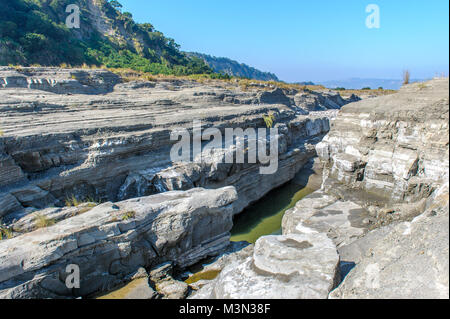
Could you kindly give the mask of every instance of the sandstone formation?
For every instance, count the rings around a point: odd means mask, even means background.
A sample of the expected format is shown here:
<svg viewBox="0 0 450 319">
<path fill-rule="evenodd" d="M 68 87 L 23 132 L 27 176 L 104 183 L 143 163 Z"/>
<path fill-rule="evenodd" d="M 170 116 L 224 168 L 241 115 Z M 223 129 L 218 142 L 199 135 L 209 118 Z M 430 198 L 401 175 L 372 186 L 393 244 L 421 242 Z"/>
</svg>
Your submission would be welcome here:
<svg viewBox="0 0 450 319">
<path fill-rule="evenodd" d="M 257 242 L 252 256 L 232 261 L 223 268 L 218 278 L 203 285 L 191 298 L 448 298 L 449 284 L 449 193 L 448 185 L 449 169 L 448 121 L 449 117 L 448 79 L 436 79 L 426 83 L 406 86 L 397 94 L 365 100 L 344 106 L 332 122 L 330 131 L 316 148 L 324 167 L 322 188 L 299 201 L 296 206 L 285 213 L 282 225 L 284 235 L 261 237 Z M 328 246 L 319 248 L 325 256 L 330 257 L 327 270 L 316 264 L 315 245 L 317 241 Z M 341 269 L 331 268 L 332 255 L 338 250 Z M 307 271 L 314 266 L 316 277 Z M 289 273 L 293 264 L 298 274 Z M 322 267 L 328 263 L 321 261 Z"/>
<path fill-rule="evenodd" d="M 372 231 L 368 235 L 341 249 L 340 254 L 344 260 L 352 260 L 357 263 L 356 267 L 351 271 L 339 288 L 333 291 L 330 296 L 334 298 L 375 298 L 379 299 L 388 298 L 423 298 L 427 299 L 444 298 L 449 299 L 449 215 L 448 182 L 430 200 L 429 207 L 420 215 L 409 221 L 394 223 Z"/>
<path fill-rule="evenodd" d="M 342 261 L 356 264 L 342 283 L 330 296 L 334 298 L 448 298 L 449 232 L 448 180 L 449 176 L 449 116 L 448 79 L 436 79 L 427 83 L 407 85 L 394 95 L 365 100 L 344 107 L 332 125 L 330 132 L 316 148 L 325 168 L 322 190 L 297 203 L 296 208 L 285 216 L 284 225 L 287 232 L 297 232 L 307 225 L 321 231 L 327 232 L 329 237 L 335 240 Z M 334 216 L 323 216 L 337 203 L 359 207 L 345 215 L 340 213 L 341 219 Z"/>
<path fill-rule="evenodd" d="M 329 130 L 329 120 L 335 116 L 339 107 L 358 98 L 342 99 L 337 93 L 288 90 L 274 87 L 251 87 L 245 91 L 231 82 L 211 82 L 206 84 L 185 80 L 169 80 L 127 82 L 111 72 L 99 70 L 44 68 L 16 68 L 0 67 L 0 130 L 0 215 L 7 239 L 0 242 L 0 295 L 5 298 L 88 296 L 106 291 L 129 280 L 138 267 L 151 268 L 165 262 L 182 269 L 207 257 L 217 255 L 228 247 L 232 216 L 276 187 L 288 181 L 316 154 L 315 146 Z M 175 141 L 170 141 L 170 133 L 183 127 L 192 132 L 193 120 L 201 120 L 204 128 L 217 127 L 223 133 L 226 127 L 253 128 L 267 127 L 263 117 L 273 115 L 273 126 L 278 129 L 279 157 L 277 174 L 259 175 L 260 164 L 224 164 L 223 159 L 227 153 L 236 156 L 237 148 L 222 148 L 203 154 L 206 160 L 188 163 L 172 162 L 169 153 Z M 143 281 L 127 293 L 143 291 L 147 297 L 177 298 L 185 296 L 187 286 L 167 274 L 150 287 Z M 65 265 L 74 263 L 80 266 L 82 275 L 81 289 L 68 289 L 65 285 Z M 204 190 L 199 187 L 218 190 Z"/>
<path fill-rule="evenodd" d="M 204 85 L 191 81 L 132 82 L 122 83 L 118 77 L 108 71 L 46 68 L 29 68 L 17 69 L 0 67 L 0 78 L 4 88 L 0 90 L 0 128 L 4 134 L 0 139 L 0 214 L 6 222 L 19 219 L 26 213 L 51 206 L 64 206 L 67 199 L 74 196 L 80 201 L 115 201 L 173 190 L 185 190 L 195 187 L 218 188 L 229 185 L 234 185 L 240 194 L 235 212 L 239 212 L 250 203 L 260 198 L 270 190 L 290 180 L 308 159 L 315 155 L 314 147 L 329 129 L 329 118 L 335 115 L 335 110 L 308 113 L 308 106 L 296 103 L 294 97 L 299 92 L 288 92 L 280 89 L 243 91 L 235 86 L 222 83 Z M 192 132 L 193 120 L 201 120 L 205 128 L 216 127 L 223 131 L 225 127 L 265 127 L 263 115 L 274 113 L 274 123 L 279 132 L 279 168 L 276 175 L 262 175 L 258 173 L 260 165 L 220 164 L 220 151 L 212 155 L 212 163 L 171 163 L 169 154 L 171 147 L 176 141 L 170 141 L 170 134 L 174 129 L 187 128 Z M 336 100 L 336 93 L 323 92 L 322 101 Z M 340 104 L 349 102 L 339 99 Z M 313 96 L 322 96 L 316 91 Z"/>
<path fill-rule="evenodd" d="M 238 198 L 233 186 L 216 190 L 193 189 L 185 192 L 176 191 L 114 203 L 104 203 L 83 214 L 62 221 L 52 226 L 35 231 L 7 240 L 0 241 L 0 298 L 36 298 L 85 296 L 110 289 L 124 281 L 140 267 L 148 268 L 169 261 L 182 268 L 195 263 L 226 248 L 229 243 L 229 232 L 232 226 L 232 203 Z M 80 270 L 80 289 L 68 289 L 65 282 L 67 276 L 66 267 L 71 264 L 78 265 Z"/>
<path fill-rule="evenodd" d="M 444 180 L 448 179 L 449 164 L 448 159 L 448 135 L 449 131 L 448 120 L 448 79 L 438 79 L 422 84 L 412 84 L 401 89 L 397 94 L 368 99 L 349 105 L 341 110 L 339 117 L 335 122 L 331 131 L 317 147 L 319 157 L 325 162 L 329 181 L 325 181 L 325 187 L 330 189 L 334 188 L 333 180 L 352 188 L 363 190 L 375 200 L 379 198 L 395 202 L 413 202 L 429 196 Z"/>
<path fill-rule="evenodd" d="M 188 285 L 175 277 L 174 269 L 182 271 L 210 256 L 220 256 L 203 270 L 219 273 L 214 280 L 203 280 L 190 285 L 194 298 L 448 298 L 448 237 L 449 117 L 448 78 L 404 86 L 397 94 L 368 99 L 342 106 L 359 99 L 352 97 L 348 101 L 331 91 L 315 92 L 256 86 L 244 90 L 230 82 L 211 82 L 204 84 L 186 80 L 163 80 L 151 82 L 126 82 L 108 71 L 43 68 L 14 69 L 1 67 L 0 72 L 0 130 L 0 204 L 1 230 L 11 238 L 0 241 L 0 298 L 92 296 L 133 280 L 125 290 L 127 298 L 141 294 L 146 298 L 185 298 L 189 292 Z M 267 127 L 266 116 L 272 116 L 279 146 L 278 172 L 271 175 L 259 174 L 263 163 L 227 164 L 223 161 L 227 155 L 238 156 L 238 148 L 225 146 L 204 152 L 201 161 L 172 162 L 169 155 L 174 142 L 169 139 L 172 131 L 185 128 L 192 134 L 193 120 L 201 120 L 204 128 L 258 128 Z M 322 187 L 299 202 L 284 215 L 282 235 L 261 237 L 254 246 L 229 245 L 233 216 L 274 188 L 292 179 L 317 154 L 323 166 Z M 76 263 L 81 269 L 81 288 L 67 289 L 65 266 Z M 265 144 L 267 136 L 257 136 Z"/>
</svg>

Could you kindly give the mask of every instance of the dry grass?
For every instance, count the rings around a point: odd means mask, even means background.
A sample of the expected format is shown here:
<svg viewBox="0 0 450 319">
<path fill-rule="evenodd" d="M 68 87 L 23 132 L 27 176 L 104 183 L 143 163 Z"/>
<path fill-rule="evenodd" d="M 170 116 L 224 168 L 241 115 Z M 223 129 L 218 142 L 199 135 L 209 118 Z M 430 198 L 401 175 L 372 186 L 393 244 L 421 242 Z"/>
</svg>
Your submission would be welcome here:
<svg viewBox="0 0 450 319">
<path fill-rule="evenodd" d="M 418 85 L 417 85 L 419 89 L 420 90 L 424 89 L 428 87 L 426 84 L 427 83 L 420 82 L 422 83 L 418 83 Z"/>
<path fill-rule="evenodd" d="M 55 224 L 56 223 L 54 219 L 49 218 L 46 216 L 40 214 L 36 214 L 34 220 L 35 220 L 35 224 L 37 228 L 43 228 L 51 226 Z"/>
<path fill-rule="evenodd" d="M 89 196 L 82 200 L 77 199 L 74 195 L 71 196 L 66 198 L 65 205 L 67 207 L 77 207 L 81 205 L 82 204 L 87 204 L 86 206 L 90 208 L 96 207 L 96 206 L 100 204 L 99 201 L 95 200 L 93 197 Z"/>
<path fill-rule="evenodd" d="M 275 116 L 273 114 L 269 114 L 267 115 L 263 115 L 263 119 L 265 123 L 267 128 L 272 128 L 274 120 L 275 120 Z"/>
<path fill-rule="evenodd" d="M 232 86 L 236 85 L 245 91 L 253 89 L 258 90 L 271 90 L 278 87 L 283 89 L 290 90 L 304 91 L 311 90 L 322 90 L 327 89 L 323 86 L 319 85 L 309 85 L 291 84 L 283 82 L 271 81 L 263 81 L 239 78 L 223 79 L 212 79 L 206 74 L 196 74 L 184 76 L 164 75 L 163 74 L 153 75 L 143 72 L 130 69 L 110 68 L 108 70 L 120 76 L 124 82 L 137 81 L 154 81 L 152 82 L 163 81 L 170 82 L 183 80 L 190 81 L 194 81 L 203 84 L 221 84 L 227 86 Z"/>
<path fill-rule="evenodd" d="M 17 65 L 13 65 L 12 64 L 8 65 L 8 66 L 15 69 L 15 71 L 19 72 L 19 73 L 24 71 L 23 68 L 23 66 Z"/>
<path fill-rule="evenodd" d="M 159 82 L 157 81 L 173 82 L 182 80 L 193 81 L 204 84 L 207 83 L 212 83 L 216 81 L 228 82 L 230 80 L 221 80 L 213 79 L 209 78 L 207 74 L 198 74 L 183 76 L 165 75 L 161 74 L 155 75 L 148 73 L 143 72 L 130 69 L 116 68 L 108 68 L 107 70 L 111 72 L 120 76 L 124 82 L 139 81 L 144 81 Z"/>
<path fill-rule="evenodd" d="M 65 63 L 63 63 L 58 66 L 61 68 L 68 69 L 66 68 L 72 69 L 70 68 L 79 69 L 85 69 L 89 70 L 94 69 L 106 69 L 106 67 L 105 66 L 89 65 L 85 63 L 81 65 L 73 65 Z"/>
<path fill-rule="evenodd" d="M 124 221 L 134 218 L 136 215 L 137 214 L 133 211 L 128 211 L 122 215 L 121 218 Z"/>
<path fill-rule="evenodd" d="M 308 85 L 287 83 L 278 81 L 264 81 L 249 79 L 238 78 L 236 77 L 228 79 L 212 79 L 206 74 L 197 74 L 184 76 L 166 75 L 161 74 L 155 75 L 148 73 L 127 68 L 108 68 L 104 65 L 100 66 L 90 65 L 84 64 L 80 66 L 73 66 L 69 64 L 63 63 L 58 67 L 63 68 L 94 69 L 104 69 L 116 74 L 122 78 L 123 82 L 129 82 L 133 81 L 142 82 L 156 82 L 160 81 L 169 82 L 174 82 L 182 80 L 189 81 L 194 81 L 203 84 L 217 85 L 229 89 L 240 87 L 242 91 L 269 91 L 278 88 L 291 91 L 294 90 L 298 92 L 320 91 L 329 90 L 321 85 Z M 338 91 L 341 95 L 345 96 L 353 94 L 369 94 L 377 96 L 391 94 L 397 92 L 394 90 L 386 90 L 382 89 L 372 90 L 350 90 L 343 89 Z M 20 66 L 9 65 L 17 70 L 21 70 Z M 407 73 L 409 82 L 409 71 L 404 71 Z M 76 77 L 72 75 L 74 80 Z"/>
<path fill-rule="evenodd" d="M 272 90 L 276 88 L 279 88 L 287 90 L 295 90 L 300 92 L 302 91 L 306 92 L 310 90 L 325 90 L 326 88 L 321 85 L 310 85 L 294 84 L 276 81 L 263 81 L 247 79 L 233 79 L 241 88 L 244 92 L 252 89 L 259 90 Z"/>
<path fill-rule="evenodd" d="M 3 224 L 1 220 L 0 221 L 0 240 L 9 239 L 13 237 L 13 231 L 8 227 Z"/>
<path fill-rule="evenodd" d="M 76 214 L 79 215 L 83 214 L 91 210 L 99 204 L 100 203 L 98 203 L 94 201 L 89 201 L 81 204 L 79 204 L 84 206 L 82 207 L 78 210 Z"/>
<path fill-rule="evenodd" d="M 409 84 L 410 82 L 410 74 L 409 70 L 404 70 L 403 73 L 403 85 Z"/>
<path fill-rule="evenodd" d="M 91 210 L 94 207 L 92 207 L 86 206 L 88 207 L 84 207 L 78 210 L 76 214 L 76 215 L 80 215 L 85 213 Z"/>
<path fill-rule="evenodd" d="M 71 197 L 66 198 L 66 199 L 65 203 L 66 207 L 75 207 L 79 206 L 82 202 L 77 199 L 73 194 Z"/>
<path fill-rule="evenodd" d="M 130 69 L 129 69 L 110 68 L 109 71 L 120 76 L 124 82 L 139 81 L 155 81 L 155 78 L 147 73 L 137 71 Z"/>
<path fill-rule="evenodd" d="M 72 65 L 65 63 L 61 63 L 59 66 L 59 67 L 64 69 L 68 68 L 72 68 Z"/>
</svg>

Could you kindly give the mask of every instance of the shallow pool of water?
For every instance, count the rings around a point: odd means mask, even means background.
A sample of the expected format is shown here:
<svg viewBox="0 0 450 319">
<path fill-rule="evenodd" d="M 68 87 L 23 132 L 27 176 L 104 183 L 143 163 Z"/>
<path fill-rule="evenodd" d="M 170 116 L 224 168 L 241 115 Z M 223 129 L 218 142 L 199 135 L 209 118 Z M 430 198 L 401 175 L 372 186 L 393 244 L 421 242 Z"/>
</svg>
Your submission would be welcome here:
<svg viewBox="0 0 450 319">
<path fill-rule="evenodd" d="M 231 234 L 231 241 L 246 241 L 254 244 L 258 238 L 262 236 L 274 234 L 281 234 L 281 224 L 283 216 L 286 210 L 293 207 L 301 199 L 315 190 L 302 186 L 292 181 L 268 193 L 261 199 L 247 208 L 240 214 L 235 216 L 233 221 L 234 225 Z"/>
<path fill-rule="evenodd" d="M 148 279 L 146 278 L 139 278 L 132 281 L 124 286 L 101 296 L 96 297 L 96 299 L 126 299 L 128 294 L 134 289 L 139 286 L 145 283 Z"/>
</svg>

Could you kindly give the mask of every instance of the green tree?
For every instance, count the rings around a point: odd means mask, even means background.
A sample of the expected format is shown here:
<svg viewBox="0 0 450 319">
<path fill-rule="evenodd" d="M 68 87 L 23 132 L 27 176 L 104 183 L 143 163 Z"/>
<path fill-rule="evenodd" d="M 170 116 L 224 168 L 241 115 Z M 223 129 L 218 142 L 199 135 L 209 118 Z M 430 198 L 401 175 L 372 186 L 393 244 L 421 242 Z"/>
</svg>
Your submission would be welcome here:
<svg viewBox="0 0 450 319">
<path fill-rule="evenodd" d="M 123 6 L 121 5 L 119 1 L 115 0 L 110 0 L 109 3 L 113 8 L 120 11 L 121 10 Z"/>
<path fill-rule="evenodd" d="M 48 40 L 44 35 L 36 33 L 27 33 L 23 39 L 22 40 L 24 48 L 29 51 L 37 51 L 41 50 L 47 46 L 48 42 Z"/>
</svg>

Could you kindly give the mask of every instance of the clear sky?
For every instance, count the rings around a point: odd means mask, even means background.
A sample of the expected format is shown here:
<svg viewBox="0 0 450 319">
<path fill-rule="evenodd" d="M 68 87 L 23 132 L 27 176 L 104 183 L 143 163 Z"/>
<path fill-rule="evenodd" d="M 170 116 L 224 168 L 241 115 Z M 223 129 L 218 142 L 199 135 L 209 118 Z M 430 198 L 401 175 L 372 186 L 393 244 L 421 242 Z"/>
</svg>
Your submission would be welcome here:
<svg viewBox="0 0 450 319">
<path fill-rule="evenodd" d="M 124 6 L 123 11 L 130 11 L 137 22 L 150 22 L 160 31 L 180 44 L 182 50 L 193 51 L 231 58 L 262 70 L 273 72 L 286 81 L 317 81 L 347 79 L 351 77 L 400 79 L 404 69 L 409 69 L 413 78 L 428 78 L 443 72 L 448 76 L 449 64 L 449 0 L 277 0 L 119 0 Z M 380 9 L 380 28 L 366 28 L 366 6 L 370 4 L 377 4 Z"/>
</svg>

